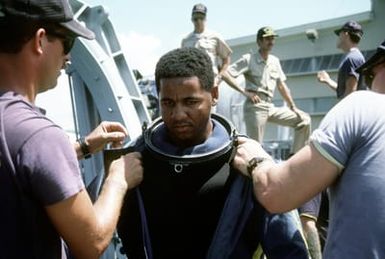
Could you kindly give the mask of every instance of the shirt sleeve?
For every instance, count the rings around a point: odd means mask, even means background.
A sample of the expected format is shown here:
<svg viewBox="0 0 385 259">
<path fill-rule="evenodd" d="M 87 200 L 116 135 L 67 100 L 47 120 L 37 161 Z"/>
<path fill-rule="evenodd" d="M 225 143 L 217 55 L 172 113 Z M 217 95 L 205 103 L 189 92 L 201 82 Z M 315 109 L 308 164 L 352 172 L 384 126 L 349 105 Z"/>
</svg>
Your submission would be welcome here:
<svg viewBox="0 0 385 259">
<path fill-rule="evenodd" d="M 250 54 L 245 54 L 247 55 L 244 55 L 238 60 L 231 65 L 230 65 L 228 69 L 228 73 L 232 76 L 236 78 L 242 74 L 246 73 L 249 69 L 250 59 Z"/>
<path fill-rule="evenodd" d="M 66 199 L 74 195 L 84 188 L 84 184 L 81 176 L 75 151 L 73 146 L 70 142 L 68 137 L 63 130 L 57 127 L 47 127 L 32 135 L 21 148 L 19 154 L 19 158 L 23 167 L 24 172 L 29 177 L 32 191 L 35 196 L 44 206 L 51 205 Z"/>
<path fill-rule="evenodd" d="M 320 153 L 323 156 L 342 170 L 345 166 L 355 145 L 360 141 L 359 124 L 360 119 L 356 116 L 359 116 L 354 108 L 357 105 L 359 105 L 359 100 L 355 94 L 352 94 L 345 98 L 340 102 L 325 116 L 318 129 L 313 132 L 310 141 Z"/>
<path fill-rule="evenodd" d="M 279 79 L 281 82 L 285 82 L 286 80 L 286 76 L 282 69 L 281 64 L 279 59 L 277 59 L 277 67 Z"/>
<path fill-rule="evenodd" d="M 346 71 L 349 76 L 351 76 L 355 77 L 358 82 L 358 80 L 360 75 L 356 71 L 356 70 L 360 65 L 357 64 L 356 60 L 352 58 L 348 58 L 346 62 Z"/>
<path fill-rule="evenodd" d="M 217 52 L 218 56 L 222 58 L 223 59 L 228 57 L 232 52 L 231 48 L 228 45 L 221 37 L 217 37 Z"/>
</svg>

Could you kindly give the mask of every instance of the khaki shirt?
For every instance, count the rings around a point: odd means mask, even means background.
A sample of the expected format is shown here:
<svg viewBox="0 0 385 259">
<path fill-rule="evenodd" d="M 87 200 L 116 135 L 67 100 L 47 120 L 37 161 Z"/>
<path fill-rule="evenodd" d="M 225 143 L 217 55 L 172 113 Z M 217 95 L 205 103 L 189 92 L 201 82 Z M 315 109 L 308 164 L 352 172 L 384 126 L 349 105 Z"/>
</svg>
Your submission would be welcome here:
<svg viewBox="0 0 385 259">
<path fill-rule="evenodd" d="M 243 55 L 240 59 L 235 62 L 228 68 L 228 72 L 235 78 L 243 73 L 246 80 L 246 89 L 264 93 L 273 98 L 273 95 L 278 82 L 283 82 L 286 80 L 286 76 L 282 70 L 279 59 L 273 55 L 269 54 L 266 61 L 262 58 L 259 53 L 250 53 Z"/>
<path fill-rule="evenodd" d="M 221 65 L 221 59 L 227 58 L 232 52 L 231 48 L 227 44 L 218 33 L 213 32 L 208 30 L 204 30 L 201 34 L 193 32 L 187 35 L 182 41 L 181 46 L 184 47 L 193 47 L 204 50 L 209 56 L 213 64 L 213 70 L 215 74 L 218 74 L 218 66 Z"/>
</svg>

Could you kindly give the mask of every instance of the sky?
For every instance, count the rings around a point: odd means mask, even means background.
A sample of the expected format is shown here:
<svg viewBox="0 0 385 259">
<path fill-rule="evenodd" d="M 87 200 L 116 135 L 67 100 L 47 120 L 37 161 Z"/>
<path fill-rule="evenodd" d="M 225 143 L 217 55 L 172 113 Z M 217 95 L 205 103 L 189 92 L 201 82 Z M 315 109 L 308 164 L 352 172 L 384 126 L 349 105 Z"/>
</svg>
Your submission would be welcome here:
<svg viewBox="0 0 385 259">
<path fill-rule="evenodd" d="M 139 0 L 135 1 L 121 0 L 82 0 L 91 7 L 101 5 L 108 13 L 128 62 L 131 69 L 137 69 L 144 75 L 152 75 L 157 61 L 163 54 L 172 49 L 179 47 L 182 38 L 194 29 L 191 20 L 191 11 L 194 4 L 201 3 L 207 6 L 207 28 L 220 33 L 225 40 L 251 35 L 255 35 L 260 27 L 268 25 L 275 29 L 279 29 L 345 16 L 370 10 L 371 6 L 371 0 L 269 0 L 265 1 L 255 0 L 239 0 L 235 1 L 213 0 L 200 1 L 184 0 Z M 37 99 L 36 103 L 47 110 L 47 116 L 51 118 L 66 130 L 72 127 L 72 113 L 70 109 L 69 96 L 66 83 L 68 79 L 61 77 L 55 89 L 42 94 Z"/>
<path fill-rule="evenodd" d="M 147 0 L 133 1 L 111 0 L 89 0 L 83 1 L 91 6 L 102 5 L 109 14 L 122 43 L 122 47 L 128 55 L 131 66 L 140 70 L 142 74 L 149 75 L 153 74 L 155 64 L 161 55 L 170 50 L 180 46 L 181 39 L 193 29 L 191 18 L 191 11 L 194 4 L 199 3 L 199 0 Z M 338 17 L 370 10 L 370 0 L 270 0 L 266 1 L 254 0 L 240 0 L 234 1 L 214 0 L 200 1 L 208 7 L 207 20 L 207 27 L 220 33 L 225 39 L 229 39 L 249 35 L 254 35 L 260 27 L 268 25 L 276 29 L 280 29 L 322 20 Z"/>
</svg>

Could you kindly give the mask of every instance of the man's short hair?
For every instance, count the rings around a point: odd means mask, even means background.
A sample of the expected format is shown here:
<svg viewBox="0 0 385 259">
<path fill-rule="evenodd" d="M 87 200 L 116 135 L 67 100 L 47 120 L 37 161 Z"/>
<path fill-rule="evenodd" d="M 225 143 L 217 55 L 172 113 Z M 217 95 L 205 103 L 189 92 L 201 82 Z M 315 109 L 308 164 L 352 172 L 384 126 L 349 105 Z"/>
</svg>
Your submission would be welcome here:
<svg viewBox="0 0 385 259">
<path fill-rule="evenodd" d="M 352 42 L 358 44 L 360 42 L 362 35 L 358 33 L 354 32 L 348 32 L 348 34 Z"/>
<path fill-rule="evenodd" d="M 203 51 L 199 49 L 190 47 L 188 48 L 179 48 L 171 51 L 162 56 L 158 62 L 156 66 L 155 75 L 155 80 L 158 93 L 160 89 L 160 80 L 167 78 L 187 77 L 191 77 L 195 76 L 198 77 L 201 87 L 207 91 L 211 90 L 214 84 L 214 75 L 212 67 L 212 63 L 210 57 Z"/>
<path fill-rule="evenodd" d="M 41 23 L 35 22 L 22 18 L 15 18 L 11 19 L 0 19 L 0 31 L 2 38 L 0 41 L 0 53 L 11 53 L 15 54 L 21 51 L 23 45 L 31 39 L 39 28 L 43 27 Z"/>
</svg>

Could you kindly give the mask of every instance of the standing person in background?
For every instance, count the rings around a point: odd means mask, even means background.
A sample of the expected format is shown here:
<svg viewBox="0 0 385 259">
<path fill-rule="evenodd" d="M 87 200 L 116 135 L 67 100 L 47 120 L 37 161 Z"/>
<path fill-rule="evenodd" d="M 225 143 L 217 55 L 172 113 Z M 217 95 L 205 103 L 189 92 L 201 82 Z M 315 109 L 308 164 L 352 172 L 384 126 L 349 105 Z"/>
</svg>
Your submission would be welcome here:
<svg viewBox="0 0 385 259">
<path fill-rule="evenodd" d="M 279 59 L 275 56 L 270 54 L 275 43 L 275 38 L 278 36 L 271 27 L 263 27 L 258 30 L 257 37 L 257 43 L 260 50 L 256 53 L 249 53 L 244 55 L 229 67 L 223 78 L 229 85 L 247 97 L 244 106 L 244 118 L 246 126 L 246 131 L 248 136 L 262 143 L 265 129 L 267 122 L 272 122 L 281 125 L 292 127 L 295 133 L 292 151 L 294 153 L 304 146 L 308 140 L 310 132 L 310 116 L 297 108 L 286 84 L 286 77 L 281 67 Z M 289 107 L 276 107 L 272 102 L 274 93 L 276 86 Z M 239 77 L 242 73 L 245 77 L 246 81 L 246 87 L 244 89 L 238 85 L 234 78 Z"/>
<path fill-rule="evenodd" d="M 320 71 L 317 75 L 319 82 L 326 84 L 332 89 L 336 91 L 337 97 L 338 99 L 342 99 L 354 91 L 359 90 L 366 90 L 367 88 L 361 77 L 356 71 L 357 68 L 362 65 L 365 61 L 364 57 L 358 47 L 358 45 L 363 35 L 363 31 L 361 25 L 354 21 L 349 21 L 343 25 L 340 29 L 335 30 L 335 33 L 338 37 L 337 44 L 337 48 L 341 49 L 345 54 L 339 66 L 337 83 L 331 79 L 329 75 L 326 71 Z"/>
<path fill-rule="evenodd" d="M 120 123 L 104 122 L 88 136 L 73 146 L 65 132 L 45 116 L 43 111 L 34 104 L 37 94 L 55 87 L 60 72 L 70 57 L 69 53 L 77 36 L 94 39 L 94 34 L 75 20 L 70 6 L 67 0 L 26 1 L 22 0 L 0 0 L 0 32 L 2 36 L 0 43 L 0 205 L 2 209 L 0 216 L 0 258 L 66 259 L 62 238 L 76 258 L 99 258 L 109 244 L 115 229 L 124 196 L 128 190 L 133 188 L 142 180 L 142 168 L 139 160 L 140 154 L 132 154 L 114 161 L 109 169 L 99 197 L 93 205 L 85 189 L 77 159 L 85 157 L 102 149 L 107 142 L 120 143 L 128 133 Z"/>
<path fill-rule="evenodd" d="M 309 137 L 311 120 L 309 115 L 297 108 L 291 95 L 290 91 L 285 82 L 286 77 L 281 67 L 279 58 L 271 54 L 277 35 L 271 27 L 263 27 L 258 30 L 256 38 L 256 42 L 259 48 L 258 53 L 249 53 L 244 55 L 230 66 L 223 78 L 231 87 L 240 92 L 247 98 L 244 104 L 244 118 L 246 126 L 246 131 L 248 136 L 262 143 L 265 129 L 267 122 L 272 122 L 281 125 L 292 127 L 295 133 L 292 151 L 294 153 L 303 147 L 307 142 Z M 312 258 L 321 258 L 321 250 L 316 223 L 319 211 L 320 201 L 320 195 L 317 195 L 311 200 L 300 207 L 299 211 L 306 238 Z M 272 102 L 274 93 L 276 86 L 288 106 L 276 107 Z M 235 78 L 243 74 L 246 80 L 246 88 L 244 89 L 238 85 Z"/>
<path fill-rule="evenodd" d="M 341 28 L 334 31 L 338 38 L 337 43 L 337 47 L 345 53 L 339 66 L 337 82 L 330 78 L 329 74 L 325 71 L 320 71 L 317 75 L 318 81 L 325 84 L 335 91 L 336 91 L 337 97 L 340 100 L 356 90 L 366 90 L 367 88 L 363 79 L 357 71 L 355 70 L 365 62 L 364 57 L 358 47 L 358 45 L 363 35 L 363 31 L 361 25 L 354 21 L 347 21 Z M 326 240 L 328 225 L 328 213 L 329 215 L 328 196 L 325 190 L 322 194 L 322 199 L 318 224 L 322 245 L 323 248 Z"/>
<path fill-rule="evenodd" d="M 223 75 L 227 69 L 231 61 L 230 56 L 232 52 L 231 48 L 227 44 L 218 33 L 208 30 L 206 26 L 207 7 L 202 4 L 197 4 L 193 6 L 191 20 L 194 26 L 194 31 L 190 33 L 182 40 L 181 47 L 192 47 L 200 49 L 206 52 L 209 56 L 212 62 L 215 79 L 214 86 L 218 87 L 222 79 Z"/>
</svg>

